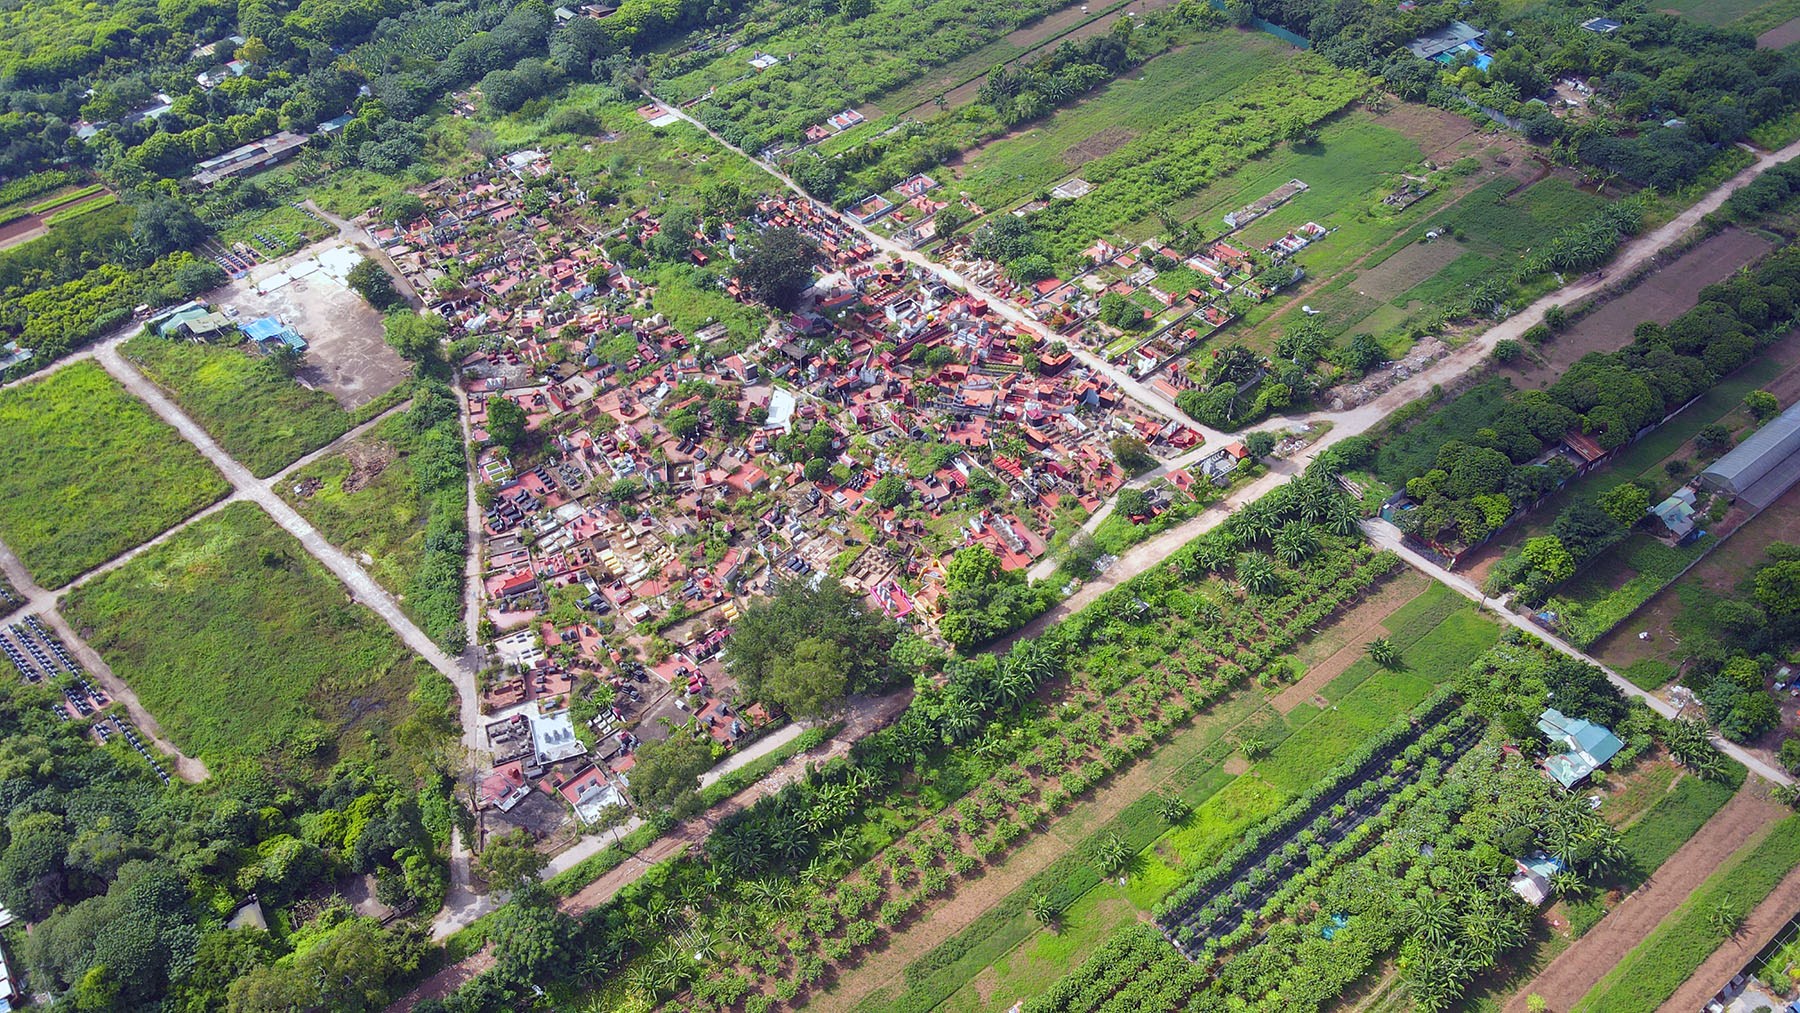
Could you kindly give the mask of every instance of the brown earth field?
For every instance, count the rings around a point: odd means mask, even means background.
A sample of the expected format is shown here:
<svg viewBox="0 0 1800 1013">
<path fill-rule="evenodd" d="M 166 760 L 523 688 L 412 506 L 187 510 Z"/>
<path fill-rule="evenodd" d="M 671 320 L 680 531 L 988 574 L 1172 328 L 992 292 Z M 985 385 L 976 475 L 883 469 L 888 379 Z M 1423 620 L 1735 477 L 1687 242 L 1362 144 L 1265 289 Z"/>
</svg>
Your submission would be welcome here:
<svg viewBox="0 0 1800 1013">
<path fill-rule="evenodd" d="M 1781 49 L 1800 41 L 1800 18 L 1794 18 L 1758 36 L 1757 42 L 1758 48 Z"/>
<path fill-rule="evenodd" d="M 1630 343 L 1637 324 L 1650 320 L 1664 325 L 1696 305 L 1701 289 L 1723 280 L 1773 249 L 1765 237 L 1729 227 L 1639 282 L 1633 289 L 1605 304 L 1537 351 L 1543 362 L 1527 360 L 1500 370 L 1522 388 L 1545 388 L 1555 381 L 1571 364 L 1590 352 L 1615 350 Z"/>
<path fill-rule="evenodd" d="M 1568 1010 L 1732 854 L 1785 814 L 1787 809 L 1768 800 L 1755 783 L 1747 783 L 1729 803 L 1656 871 L 1649 880 L 1558 957 L 1531 983 L 1518 991 L 1505 1008 L 1508 1013 L 1525 1013 L 1528 995 L 1542 995 L 1551 1010 Z"/>
</svg>

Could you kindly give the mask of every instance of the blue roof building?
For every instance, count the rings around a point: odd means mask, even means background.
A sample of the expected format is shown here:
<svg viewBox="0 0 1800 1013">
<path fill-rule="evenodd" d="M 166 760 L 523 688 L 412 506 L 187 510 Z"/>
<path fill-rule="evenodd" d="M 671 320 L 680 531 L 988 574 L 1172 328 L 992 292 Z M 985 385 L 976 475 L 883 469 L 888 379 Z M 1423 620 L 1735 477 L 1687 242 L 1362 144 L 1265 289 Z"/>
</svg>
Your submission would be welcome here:
<svg viewBox="0 0 1800 1013">
<path fill-rule="evenodd" d="M 302 337 L 273 317 L 262 317 L 244 324 L 241 329 L 248 338 L 261 344 L 280 343 L 303 353 L 309 347 Z"/>
<path fill-rule="evenodd" d="M 1543 712 L 1538 723 L 1538 729 L 1553 742 L 1564 746 L 1566 751 L 1546 757 L 1544 764 L 1546 771 L 1565 788 L 1572 788 L 1614 757 L 1623 747 L 1622 741 L 1607 728 L 1579 718 L 1569 718 L 1552 707 Z"/>
</svg>

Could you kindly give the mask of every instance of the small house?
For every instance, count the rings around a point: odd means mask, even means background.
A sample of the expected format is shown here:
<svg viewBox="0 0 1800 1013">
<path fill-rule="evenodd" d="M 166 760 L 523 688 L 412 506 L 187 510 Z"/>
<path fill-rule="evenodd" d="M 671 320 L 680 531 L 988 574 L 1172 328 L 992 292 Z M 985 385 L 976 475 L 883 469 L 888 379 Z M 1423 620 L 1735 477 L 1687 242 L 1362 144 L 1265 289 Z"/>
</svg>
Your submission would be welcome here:
<svg viewBox="0 0 1800 1013">
<path fill-rule="evenodd" d="M 1540 731 L 1555 744 L 1563 747 L 1563 751 L 1546 757 L 1543 764 L 1547 773 L 1565 788 L 1572 788 L 1613 758 L 1623 747 L 1622 741 L 1607 728 L 1583 719 L 1569 717 L 1552 708 L 1544 710 L 1537 724 Z"/>
<path fill-rule="evenodd" d="M 1515 871 L 1509 879 L 1509 885 L 1516 894 L 1535 907 L 1541 907 L 1553 893 L 1551 878 L 1566 868 L 1563 861 L 1539 851 L 1523 859 L 1515 859 Z"/>
</svg>

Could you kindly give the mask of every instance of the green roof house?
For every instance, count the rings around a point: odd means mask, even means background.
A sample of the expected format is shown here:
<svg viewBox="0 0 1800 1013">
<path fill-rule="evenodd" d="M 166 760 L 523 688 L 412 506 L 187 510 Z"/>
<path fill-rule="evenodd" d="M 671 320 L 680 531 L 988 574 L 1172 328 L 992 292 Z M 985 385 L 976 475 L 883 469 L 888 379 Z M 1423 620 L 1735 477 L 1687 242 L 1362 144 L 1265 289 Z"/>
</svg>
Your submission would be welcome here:
<svg viewBox="0 0 1800 1013">
<path fill-rule="evenodd" d="M 1621 740 L 1608 729 L 1583 719 L 1567 717 L 1553 707 L 1543 712 L 1537 726 L 1551 741 L 1565 747 L 1563 752 L 1546 757 L 1544 764 L 1546 771 L 1565 788 L 1572 788 L 1614 757 L 1623 747 Z"/>
</svg>

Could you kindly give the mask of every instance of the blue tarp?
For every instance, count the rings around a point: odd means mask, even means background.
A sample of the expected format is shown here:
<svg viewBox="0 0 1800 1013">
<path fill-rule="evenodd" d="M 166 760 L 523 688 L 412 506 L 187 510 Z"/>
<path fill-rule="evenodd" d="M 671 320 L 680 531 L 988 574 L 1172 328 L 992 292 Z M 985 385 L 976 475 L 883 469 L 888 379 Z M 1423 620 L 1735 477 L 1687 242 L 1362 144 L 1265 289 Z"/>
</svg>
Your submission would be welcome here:
<svg viewBox="0 0 1800 1013">
<path fill-rule="evenodd" d="M 248 338 L 253 340 L 260 341 L 277 339 L 286 328 L 276 319 L 272 317 L 263 317 L 243 325 L 242 329 Z"/>
</svg>

